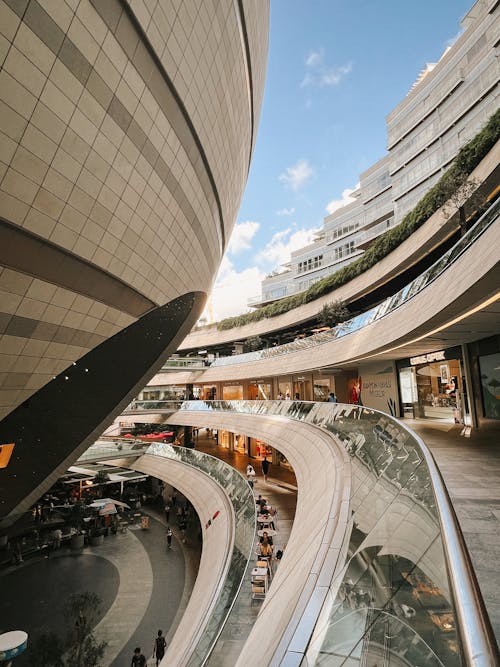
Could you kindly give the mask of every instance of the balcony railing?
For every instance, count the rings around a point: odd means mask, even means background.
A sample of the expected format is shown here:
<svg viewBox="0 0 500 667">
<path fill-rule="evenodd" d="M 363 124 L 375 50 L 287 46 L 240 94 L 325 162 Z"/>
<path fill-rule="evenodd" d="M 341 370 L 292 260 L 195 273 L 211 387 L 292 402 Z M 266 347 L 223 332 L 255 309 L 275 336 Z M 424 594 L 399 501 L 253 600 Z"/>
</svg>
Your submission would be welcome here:
<svg viewBox="0 0 500 667">
<path fill-rule="evenodd" d="M 368 664 L 442 667 L 487 666 L 498 664 L 498 650 L 463 540 L 445 488 L 433 459 L 422 440 L 395 418 L 361 406 L 286 401 L 188 401 L 181 404 L 179 413 L 198 413 L 192 423 L 203 424 L 203 413 L 221 416 L 221 424 L 228 414 L 302 422 L 328 433 L 344 450 L 348 463 L 349 492 L 345 500 L 347 521 L 339 534 L 333 533 L 328 557 L 319 560 L 308 588 L 310 596 L 300 619 L 291 614 L 290 626 L 283 632 L 285 613 L 268 630 L 270 634 L 278 628 L 288 638 L 266 664 L 300 664 L 315 665 Z M 292 551 L 292 539 L 306 540 L 308 526 L 295 526 L 287 548 Z M 308 443 L 295 443 L 299 460 L 306 460 Z M 264 638 L 251 633 L 243 650 L 248 653 L 252 643 Z M 269 597 L 287 592 L 270 587 Z"/>
<path fill-rule="evenodd" d="M 450 249 L 438 260 L 422 274 L 392 296 L 386 299 L 378 305 L 351 319 L 329 330 L 279 346 L 228 357 L 219 357 L 210 366 L 220 367 L 255 361 L 312 348 L 355 332 L 388 315 L 426 288 L 454 263 L 482 234 L 488 228 L 497 221 L 500 213 L 500 201 L 498 199 L 468 232 Z"/>
</svg>

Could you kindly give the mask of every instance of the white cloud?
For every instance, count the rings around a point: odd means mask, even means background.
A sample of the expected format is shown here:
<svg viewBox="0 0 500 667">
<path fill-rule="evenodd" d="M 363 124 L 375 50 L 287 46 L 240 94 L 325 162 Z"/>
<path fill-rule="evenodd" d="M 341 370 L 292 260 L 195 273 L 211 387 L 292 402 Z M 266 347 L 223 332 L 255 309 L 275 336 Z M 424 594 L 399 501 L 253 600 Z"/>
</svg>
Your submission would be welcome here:
<svg viewBox="0 0 500 667">
<path fill-rule="evenodd" d="M 324 70 L 319 77 L 319 85 L 324 86 L 338 85 L 342 79 L 345 76 L 352 71 L 352 64 L 348 64 L 331 69 Z"/>
<path fill-rule="evenodd" d="M 228 244 L 227 253 L 236 254 L 251 247 L 251 241 L 259 229 L 260 227 L 260 223 L 252 221 L 246 221 L 235 224 Z"/>
<path fill-rule="evenodd" d="M 325 50 L 321 49 L 317 51 L 311 51 L 308 56 L 306 60 L 306 65 L 311 67 L 315 67 L 319 65 L 323 62 L 324 55 L 324 51 Z"/>
<path fill-rule="evenodd" d="M 250 267 L 238 272 L 232 262 L 225 255 L 222 261 L 210 299 L 202 316 L 211 321 L 218 321 L 227 317 L 248 312 L 247 299 L 260 294 L 260 284 L 266 275 L 256 266 Z"/>
<path fill-rule="evenodd" d="M 306 73 L 303 79 L 300 84 L 300 88 L 303 88 L 314 84 L 316 80 L 315 76 L 314 76 L 308 72 L 309 73 Z"/>
<path fill-rule="evenodd" d="M 309 68 L 305 74 L 299 86 L 303 88 L 310 86 L 316 86 L 321 87 L 338 85 L 346 75 L 352 71 L 352 63 L 348 63 L 334 67 L 329 66 L 325 61 L 325 56 L 323 48 L 318 50 L 310 52 L 304 64 Z"/>
<path fill-rule="evenodd" d="M 291 253 L 311 243 L 318 231 L 317 229 L 299 229 L 294 232 L 292 226 L 286 229 L 276 233 L 266 245 L 258 254 L 256 258 L 258 263 L 273 269 L 280 265 L 285 263 L 290 260 Z"/>
<path fill-rule="evenodd" d="M 279 176 L 279 180 L 289 186 L 292 190 L 296 191 L 309 180 L 313 173 L 313 169 L 307 160 L 301 159 L 293 166 L 286 168 L 286 171 Z"/>
<path fill-rule="evenodd" d="M 283 216 L 287 216 L 292 215 L 295 211 L 297 209 L 293 208 L 295 207 L 287 208 L 286 207 L 277 211 L 276 210 L 276 215 Z"/>
<path fill-rule="evenodd" d="M 334 199 L 329 202 L 326 207 L 326 211 L 331 214 L 348 204 L 356 200 L 351 195 L 359 186 L 359 182 L 354 188 L 348 188 L 342 191 L 341 199 Z"/>
</svg>

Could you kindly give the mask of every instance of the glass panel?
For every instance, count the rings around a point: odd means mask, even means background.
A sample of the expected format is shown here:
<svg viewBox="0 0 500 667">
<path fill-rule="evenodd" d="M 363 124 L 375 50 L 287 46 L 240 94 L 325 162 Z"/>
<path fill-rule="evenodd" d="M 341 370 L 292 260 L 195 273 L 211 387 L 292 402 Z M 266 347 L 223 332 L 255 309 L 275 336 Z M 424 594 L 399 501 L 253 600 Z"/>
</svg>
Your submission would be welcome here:
<svg viewBox="0 0 500 667">
<path fill-rule="evenodd" d="M 344 558 L 329 586 L 329 591 L 315 626 L 306 656 L 307 665 L 422 665 L 458 667 L 463 664 L 461 647 L 456 630 L 455 613 L 442 543 L 441 530 L 430 474 L 419 443 L 408 430 L 393 418 L 365 407 L 294 401 L 190 401 L 182 403 L 181 410 L 278 415 L 318 426 L 331 432 L 344 446 L 351 460 L 353 481 L 350 503 L 350 523 Z M 193 450 L 153 444 L 150 448 L 163 447 L 181 457 L 189 457 Z M 220 607 L 224 610 L 236 588 L 229 583 Z M 218 612 L 214 617 L 214 625 L 221 623 Z M 238 572 L 246 567 L 236 559 Z"/>
</svg>

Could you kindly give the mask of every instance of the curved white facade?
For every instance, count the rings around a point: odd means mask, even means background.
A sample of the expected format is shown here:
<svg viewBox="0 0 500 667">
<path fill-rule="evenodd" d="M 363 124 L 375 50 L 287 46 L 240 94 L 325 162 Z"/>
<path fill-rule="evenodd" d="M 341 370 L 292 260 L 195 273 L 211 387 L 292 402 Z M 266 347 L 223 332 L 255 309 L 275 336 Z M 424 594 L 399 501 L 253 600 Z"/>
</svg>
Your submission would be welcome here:
<svg viewBox="0 0 500 667">
<path fill-rule="evenodd" d="M 209 291 L 233 225 L 246 180 L 262 98 L 267 50 L 269 4 L 265 0 L 246 5 L 228 0 L 202 4 L 198 12 L 165 0 L 155 3 L 84 0 L 69 3 L 31 0 L 12 2 L 0 0 L 0 145 L 0 327 L 0 418 L 5 416 L 70 364 L 143 315 L 185 293 Z"/>
</svg>

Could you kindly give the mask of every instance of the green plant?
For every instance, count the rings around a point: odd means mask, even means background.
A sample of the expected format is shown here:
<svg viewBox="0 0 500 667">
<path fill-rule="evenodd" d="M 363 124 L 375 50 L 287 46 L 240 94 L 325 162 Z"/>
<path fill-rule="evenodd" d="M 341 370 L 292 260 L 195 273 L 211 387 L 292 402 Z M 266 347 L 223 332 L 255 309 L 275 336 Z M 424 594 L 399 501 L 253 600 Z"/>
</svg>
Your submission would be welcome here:
<svg viewBox="0 0 500 667">
<path fill-rule="evenodd" d="M 260 336 L 256 335 L 257 336 L 251 336 L 246 339 L 243 346 L 245 352 L 250 352 L 258 350 L 264 348 L 264 341 Z"/>
<path fill-rule="evenodd" d="M 103 484 L 109 481 L 110 479 L 109 474 L 106 472 L 101 470 L 100 472 L 99 470 L 95 476 L 94 481 L 95 484 Z"/>
<path fill-rule="evenodd" d="M 102 601 L 98 595 L 92 592 L 84 592 L 71 595 L 66 605 L 66 613 L 69 625 L 67 641 L 66 667 L 98 667 L 106 647 L 107 642 L 97 642 L 92 631 L 97 622 Z"/>
<path fill-rule="evenodd" d="M 290 296 L 246 314 L 225 319 L 217 323 L 218 330 L 225 330 L 279 315 L 318 298 L 342 286 L 373 266 L 395 249 L 430 218 L 432 214 L 444 205 L 457 193 L 462 198 L 463 193 L 458 191 L 465 186 L 466 178 L 493 147 L 500 137 L 500 110 L 497 110 L 478 134 L 461 149 L 452 164 L 439 180 L 404 218 L 401 223 L 378 238 L 358 259 L 334 273 L 318 281 L 305 292 Z"/>
<path fill-rule="evenodd" d="M 346 320 L 350 317 L 349 311 L 342 300 L 338 300 L 325 304 L 322 309 L 320 315 L 321 320 L 324 326 L 332 327 Z"/>
<path fill-rule="evenodd" d="M 100 667 L 102 657 L 108 642 L 99 642 L 94 638 L 93 630 L 99 618 L 99 610 L 102 602 L 99 596 L 91 591 L 71 595 L 65 606 L 65 615 L 68 625 L 67 639 L 65 644 L 56 633 L 45 631 L 36 637 L 29 647 L 30 665 L 38 667 Z"/>
<path fill-rule="evenodd" d="M 87 513 L 86 508 L 84 503 L 78 500 L 71 508 L 69 516 L 69 521 L 72 527 L 76 529 L 79 534 L 83 527 L 83 520 Z"/>
</svg>

